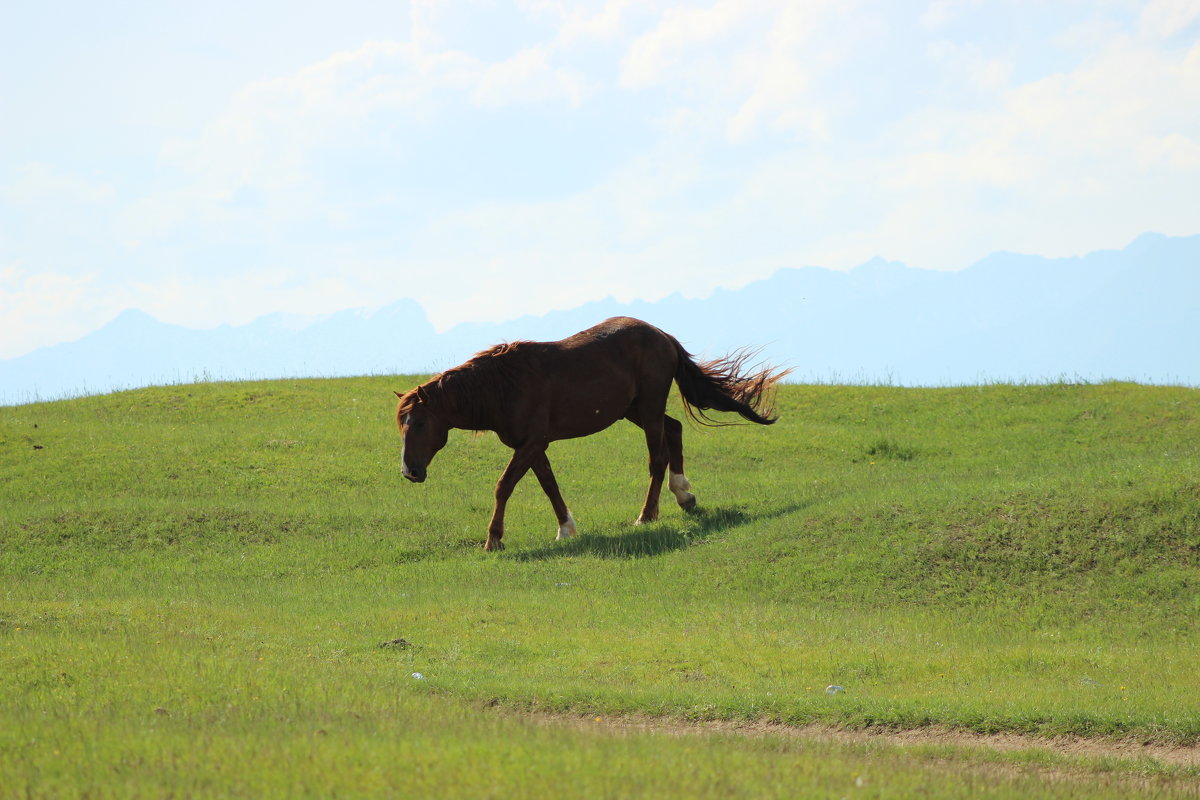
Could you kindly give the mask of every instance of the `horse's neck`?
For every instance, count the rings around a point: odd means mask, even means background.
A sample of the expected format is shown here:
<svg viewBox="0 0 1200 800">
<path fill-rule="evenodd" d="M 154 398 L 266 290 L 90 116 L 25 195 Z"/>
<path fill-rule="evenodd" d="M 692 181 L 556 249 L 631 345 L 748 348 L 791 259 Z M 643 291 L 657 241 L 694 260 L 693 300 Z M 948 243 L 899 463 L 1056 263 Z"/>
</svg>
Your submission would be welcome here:
<svg viewBox="0 0 1200 800">
<path fill-rule="evenodd" d="M 441 387 L 443 413 L 451 427 L 468 430 L 494 430 L 496 410 L 492 403 L 482 402 L 477 390 L 459 381 L 445 382 Z"/>
</svg>

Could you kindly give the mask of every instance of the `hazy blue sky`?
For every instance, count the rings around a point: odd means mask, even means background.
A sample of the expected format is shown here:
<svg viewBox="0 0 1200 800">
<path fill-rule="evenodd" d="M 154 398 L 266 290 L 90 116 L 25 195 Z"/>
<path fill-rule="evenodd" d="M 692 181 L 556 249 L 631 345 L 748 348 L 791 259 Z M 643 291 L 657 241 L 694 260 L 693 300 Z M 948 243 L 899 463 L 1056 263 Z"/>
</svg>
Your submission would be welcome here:
<svg viewBox="0 0 1200 800">
<path fill-rule="evenodd" d="M 468 319 L 499 320 L 605 297 L 655 299 L 676 290 L 695 297 L 763 277 L 786 265 L 849 268 L 878 255 L 919 267 L 954 270 L 999 249 L 1058 256 L 1123 246 L 1144 230 L 1179 235 L 1200 233 L 1200 0 L 1081 2 L 935 0 L 931 2 L 635 2 L 302 2 L 64 2 L 6 3 L 0 47 L 0 359 L 83 335 L 130 306 L 196 328 L 245 321 L 272 311 L 317 313 L 414 297 L 440 328 Z"/>
</svg>

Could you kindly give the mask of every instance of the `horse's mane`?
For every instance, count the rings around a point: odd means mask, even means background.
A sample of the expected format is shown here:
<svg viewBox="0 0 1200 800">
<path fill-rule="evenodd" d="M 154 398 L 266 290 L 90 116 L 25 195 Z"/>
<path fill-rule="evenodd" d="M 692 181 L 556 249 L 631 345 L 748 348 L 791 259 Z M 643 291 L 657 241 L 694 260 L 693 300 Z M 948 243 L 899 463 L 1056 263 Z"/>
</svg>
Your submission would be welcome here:
<svg viewBox="0 0 1200 800">
<path fill-rule="evenodd" d="M 518 348 L 533 343 L 526 340 L 519 340 L 511 342 L 507 342 L 494 345 L 479 352 L 465 363 L 446 372 L 452 372 L 476 365 L 486 359 L 502 356 L 514 351 Z"/>
<path fill-rule="evenodd" d="M 529 352 L 523 348 L 532 343 L 524 340 L 498 344 L 481 351 L 462 364 L 436 375 L 427 382 L 401 396 L 397 415 L 407 414 L 423 401 L 436 413 L 441 413 L 456 421 L 456 427 L 479 430 L 487 427 L 496 410 L 504 406 L 511 391 L 528 371 L 528 359 L 521 357 Z M 417 396 L 420 390 L 424 398 Z"/>
<path fill-rule="evenodd" d="M 399 404 L 397 408 L 397 418 L 402 417 L 412 411 L 418 403 L 418 389 L 421 387 L 415 387 L 402 394 L 397 393 L 399 400 Z"/>
</svg>

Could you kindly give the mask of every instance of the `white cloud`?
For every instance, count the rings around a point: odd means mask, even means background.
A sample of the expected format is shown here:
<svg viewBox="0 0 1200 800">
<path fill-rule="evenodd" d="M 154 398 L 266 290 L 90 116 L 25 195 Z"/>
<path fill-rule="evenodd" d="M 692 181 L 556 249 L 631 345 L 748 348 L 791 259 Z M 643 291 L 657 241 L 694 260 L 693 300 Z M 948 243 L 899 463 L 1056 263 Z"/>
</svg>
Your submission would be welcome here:
<svg viewBox="0 0 1200 800">
<path fill-rule="evenodd" d="M 521 0 L 521 32 L 499 46 L 456 33 L 451 5 L 419 2 L 411 7 L 413 33 L 408 41 L 366 41 L 275 79 L 249 82 L 208 125 L 163 144 L 154 181 L 131 186 L 110 168 L 77 172 L 49 162 L 9 166 L 0 198 L 26 225 L 0 220 L 0 232 L 23 270 L 2 278 L 4 329 L 21 327 L 24 342 L 51 341 L 78 320 L 136 305 L 165 320 L 198 326 L 247 320 L 272 310 L 315 313 L 415 296 L 439 325 L 535 313 L 608 295 L 653 298 L 678 290 L 698 296 L 804 263 L 847 268 L 878 254 L 924 267 L 960 268 L 998 248 L 1059 255 L 1123 244 L 1141 232 L 1195 233 L 1200 204 L 1200 47 L 1187 38 L 1200 16 L 1196 3 L 1154 1 L 1137 15 L 1084 9 L 1057 28 L 1018 33 L 1026 49 L 972 34 L 996 9 L 968 0 L 931 3 L 923 15 L 878 0 L 855 3 L 710 0 L 689 3 L 606 0 L 583 7 L 557 0 Z M 525 160 L 489 184 L 477 180 L 479 169 L 513 154 Z M 524 191 L 543 163 L 572 179 Z M 629 139 L 591 160 L 589 135 Z M 56 251 L 63 229 L 88 232 L 69 254 Z M 88 271 L 85 258 L 104 251 L 109 266 Z M 52 322 L 42 324 L 24 308 L 41 308 Z M 567 121 L 538 141 L 546 122 Z M 1048 41 L 1061 48 L 1039 61 Z"/>
<path fill-rule="evenodd" d="M 971 43 L 961 43 L 945 40 L 939 40 L 930 44 L 926 49 L 927 54 L 940 68 L 947 81 L 982 94 L 991 94 L 1008 88 L 1014 65 L 1007 59 L 986 55 L 979 45 Z"/>
<path fill-rule="evenodd" d="M 315 150 L 327 142 L 357 132 L 375 112 L 392 110 L 417 120 L 434 115 L 441 91 L 467 89 L 478 82 L 483 71 L 478 61 L 454 51 L 425 53 L 415 44 L 371 41 L 352 51 L 342 52 L 284 78 L 252 84 L 234 96 L 229 108 L 196 139 L 172 141 L 164 151 L 165 159 L 217 189 L 231 191 L 243 185 L 265 185 L 288 190 L 309 181 L 308 167 Z"/>
<path fill-rule="evenodd" d="M 1147 229 L 1179 234 L 1193 233 L 1180 209 L 1199 213 L 1200 153 L 1200 45 L 1187 53 L 1164 51 L 1120 37 L 1077 69 L 1009 88 L 1002 94 L 1000 107 L 975 111 L 925 108 L 911 115 L 891 132 L 906 145 L 880 160 L 881 189 L 888 193 L 886 220 L 877 232 L 882 253 L 924 265 L 955 269 L 996 249 L 1013 249 L 1053 256 L 1122 245 Z M 938 249 L 927 244 L 930 236 L 946 237 Z"/>
<path fill-rule="evenodd" d="M 1150 0 L 1143 9 L 1139 22 L 1140 29 L 1151 36 L 1167 38 L 1183 33 L 1200 21 L 1200 3 L 1196 0 Z"/>
<path fill-rule="evenodd" d="M 827 112 L 817 106 L 810 94 L 815 49 L 811 44 L 824 12 L 818 3 L 787 4 L 772 21 L 765 48 L 756 53 L 747 54 L 742 61 L 741 70 L 750 93 L 730 119 L 726 129 L 732 141 L 744 141 L 762 124 L 776 131 L 788 131 L 826 140 L 831 136 Z"/>
<path fill-rule="evenodd" d="M 483 70 L 472 93 L 473 101 L 482 106 L 503 106 L 518 103 L 561 100 L 565 99 L 570 107 L 577 108 L 583 103 L 588 81 L 581 73 L 568 69 L 554 67 L 551 63 L 552 50 L 544 46 L 524 49 L 505 61 L 491 65 Z"/>
<path fill-rule="evenodd" d="M 65 341 L 81 337 L 108 319 L 103 312 L 99 315 L 88 309 L 95 280 L 93 276 L 75 276 L 45 272 L 35 273 L 17 264 L 0 267 L 0 318 L 3 334 L 0 338 L 0 358 L 12 358 L 26 353 L 49 342 Z"/>
<path fill-rule="evenodd" d="M 623 32 L 629 10 L 643 4 L 641 0 L 606 0 L 596 13 L 590 14 L 576 3 L 545 3 L 540 5 L 552 8 L 554 13 L 561 19 L 557 40 L 559 46 L 566 47 L 573 46 L 581 41 L 594 40 L 608 41 L 616 38 Z"/>
<path fill-rule="evenodd" d="M 28 207 L 48 203 L 58 205 L 67 204 L 92 205 L 104 203 L 112 199 L 116 191 L 111 183 L 91 181 L 78 175 L 59 170 L 55 166 L 39 162 L 18 165 L 12 181 L 0 188 L 0 199 L 14 206 Z"/>
<path fill-rule="evenodd" d="M 419 43 L 371 41 L 352 51 L 341 52 L 284 78 L 250 84 L 233 98 L 226 111 L 195 138 L 170 140 L 163 148 L 162 162 L 185 173 L 186 180 L 134 203 L 125 216 L 126 238 L 140 241 L 167 235 L 181 224 L 229 225 L 236 215 L 228 207 L 234 196 L 249 188 L 264 200 L 264 210 L 255 220 L 267 228 L 306 219 L 336 224 L 336 214 L 325 199 L 315 164 L 325 153 L 369 152 L 387 159 L 389 148 L 403 148 L 404 127 L 446 123 L 447 110 L 471 105 L 494 107 L 549 101 L 577 108 L 588 92 L 587 80 L 576 71 L 554 65 L 552 48 L 528 47 L 505 60 L 489 64 L 455 50 L 426 51 Z"/>
<path fill-rule="evenodd" d="M 741 0 L 719 0 L 708 7 L 676 7 L 666 10 L 661 16 L 656 27 L 633 42 L 623 62 L 621 84 L 629 88 L 643 88 L 663 84 L 680 77 L 685 79 L 695 75 L 697 49 L 728 36 L 748 21 L 758 8 L 758 3 Z M 714 64 L 709 63 L 703 73 L 711 78 Z"/>
<path fill-rule="evenodd" d="M 833 135 L 827 101 L 813 87 L 852 56 L 862 37 L 874 31 L 869 12 L 860 16 L 857 5 L 819 1 L 794 3 L 764 1 L 720 0 L 708 6 L 671 8 L 662 13 L 653 29 L 633 40 L 622 60 L 620 86 L 630 90 L 665 89 L 733 143 L 745 143 L 762 133 L 790 133 L 802 139 L 826 140 Z"/>
<path fill-rule="evenodd" d="M 1140 164 L 1149 167 L 1161 167 L 1182 172 L 1200 173 L 1200 138 L 1189 138 L 1177 132 L 1161 137 L 1146 137 L 1139 145 L 1137 153 Z"/>
<path fill-rule="evenodd" d="M 314 315 L 345 308 L 378 306 L 378 296 L 346 275 L 335 274 L 311 276 L 299 281 L 295 271 L 276 268 L 257 270 L 234 275 L 213 277 L 175 274 L 160 280 L 131 283 L 128 289 L 126 306 L 139 308 L 157 318 L 188 327 L 203 328 L 212 327 L 216 320 L 230 324 L 245 324 L 266 313 L 261 304 L 263 296 L 272 298 L 270 311 Z"/>
<path fill-rule="evenodd" d="M 921 25 L 927 29 L 932 30 L 940 29 L 960 16 L 965 8 L 980 5 L 981 0 L 933 0 L 926 8 L 920 18 Z"/>
</svg>

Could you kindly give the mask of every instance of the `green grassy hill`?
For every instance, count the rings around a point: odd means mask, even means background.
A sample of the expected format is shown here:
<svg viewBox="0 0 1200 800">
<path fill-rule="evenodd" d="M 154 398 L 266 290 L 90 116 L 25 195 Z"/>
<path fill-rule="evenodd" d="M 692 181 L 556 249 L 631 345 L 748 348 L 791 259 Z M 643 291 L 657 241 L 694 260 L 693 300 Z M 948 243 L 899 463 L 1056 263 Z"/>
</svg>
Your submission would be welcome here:
<svg viewBox="0 0 1200 800">
<path fill-rule="evenodd" d="M 705 747 L 572 731 L 554 735 L 489 709 L 558 711 L 589 719 L 623 714 L 904 728 L 938 725 L 982 732 L 1063 733 L 1193 745 L 1200 740 L 1200 681 L 1195 680 L 1200 611 L 1200 390 L 1120 384 L 934 388 L 786 386 L 779 396 L 780 423 L 772 427 L 684 428 L 688 471 L 701 508 L 689 517 L 667 502 L 658 524 L 632 526 L 646 486 L 642 433 L 624 422 L 594 438 L 553 444 L 549 455 L 582 536 L 556 543 L 554 518 L 535 480 L 521 482 L 510 506 L 504 554 L 481 552 L 494 482 L 510 453 L 491 436 L 455 432 L 420 487 L 401 480 L 392 390 L 412 386 L 410 377 L 176 386 L 0 409 L 0 718 L 0 772 L 21 775 L 13 794 L 76 792 L 89 779 L 113 796 L 167 791 L 260 794 L 347 789 L 338 777 L 381 789 L 416 786 L 441 794 L 465 779 L 447 764 L 489 764 L 502 753 L 571 774 L 603 794 L 633 794 L 631 787 L 691 787 L 683 778 L 644 778 L 623 788 L 547 741 L 622 753 L 633 776 L 645 746 L 695 778 L 694 759 L 761 759 L 782 790 L 831 769 L 831 794 L 858 769 L 917 775 L 859 753 L 788 761 L 801 774 L 776 775 L 775 745 Z M 385 778 L 372 772 L 397 757 L 426 767 Z M 183 782 L 142 782 L 137 765 L 153 763 Z M 498 783 L 504 796 L 537 795 L 536 769 L 525 783 Z M 1195 780 L 1197 770 L 1142 766 L 1167 780 Z M 311 772 L 290 773 L 280 764 L 312 755 Z M 254 778 L 251 751 L 279 770 Z M 469 743 L 491 734 L 506 741 L 499 752 Z M 913 797 L 967 790 L 934 782 Z M 974 787 L 1003 792 L 1020 774 Z M 746 796 L 768 796 L 773 783 L 750 784 Z M 452 733 L 430 739 L 418 720 Z M 224 784 L 210 769 L 228 762 Z"/>
</svg>

